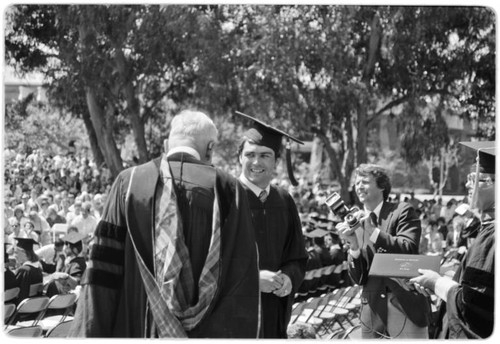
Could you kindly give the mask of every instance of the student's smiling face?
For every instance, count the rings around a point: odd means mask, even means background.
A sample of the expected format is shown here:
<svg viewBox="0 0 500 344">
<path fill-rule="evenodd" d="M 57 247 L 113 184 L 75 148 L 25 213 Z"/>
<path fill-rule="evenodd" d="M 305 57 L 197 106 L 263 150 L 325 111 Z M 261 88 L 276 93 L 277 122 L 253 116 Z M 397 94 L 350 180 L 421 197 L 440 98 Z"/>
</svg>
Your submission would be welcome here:
<svg viewBox="0 0 500 344">
<path fill-rule="evenodd" d="M 241 153 L 239 157 L 239 160 L 242 166 L 242 170 L 244 175 L 249 181 L 263 189 L 268 186 L 272 179 L 277 162 L 274 151 L 271 148 L 247 142 L 245 142 Z"/>
</svg>

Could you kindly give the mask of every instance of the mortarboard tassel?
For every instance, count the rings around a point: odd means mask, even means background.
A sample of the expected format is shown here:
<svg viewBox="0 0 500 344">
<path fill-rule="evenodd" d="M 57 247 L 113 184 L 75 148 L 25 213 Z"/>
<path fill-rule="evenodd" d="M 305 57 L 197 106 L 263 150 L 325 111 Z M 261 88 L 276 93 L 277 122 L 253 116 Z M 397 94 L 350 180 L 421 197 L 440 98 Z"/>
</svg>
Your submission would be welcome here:
<svg viewBox="0 0 500 344">
<path fill-rule="evenodd" d="M 471 207 L 476 207 L 476 203 L 478 195 L 478 184 L 480 169 L 480 153 L 481 149 L 477 149 L 476 163 L 476 167 L 474 183 L 472 196 L 470 202 Z"/>
<path fill-rule="evenodd" d="M 294 187 L 298 185 L 298 183 L 293 174 L 293 171 L 291 159 L 291 146 L 290 141 L 287 137 L 286 147 L 286 151 L 285 156 L 286 154 L 286 160 L 288 175 L 289 179 L 291 183 Z"/>
</svg>

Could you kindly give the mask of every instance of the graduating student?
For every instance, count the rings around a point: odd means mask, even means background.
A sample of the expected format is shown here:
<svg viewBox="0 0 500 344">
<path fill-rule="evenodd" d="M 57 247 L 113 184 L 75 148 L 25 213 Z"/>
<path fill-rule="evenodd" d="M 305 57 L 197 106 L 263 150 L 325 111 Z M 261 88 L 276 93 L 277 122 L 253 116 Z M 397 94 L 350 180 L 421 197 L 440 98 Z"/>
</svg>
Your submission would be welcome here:
<svg viewBox="0 0 500 344">
<path fill-rule="evenodd" d="M 6 290 L 18 287 L 19 285 L 14 273 L 10 268 L 9 265 L 10 261 L 8 253 L 7 248 L 10 244 L 6 243 L 4 245 L 4 290 Z"/>
<path fill-rule="evenodd" d="M 87 266 L 85 258 L 82 256 L 83 246 L 83 240 L 88 236 L 78 232 L 71 232 L 62 238 L 64 242 L 64 247 L 65 261 L 61 271 L 57 271 L 50 275 L 50 281 L 48 285 L 46 295 L 51 296 L 58 294 L 65 294 L 75 289 L 80 283 L 81 278 Z"/>
<path fill-rule="evenodd" d="M 259 255 L 260 281 L 262 308 L 262 315 L 261 338 L 287 338 L 287 328 L 291 315 L 291 307 L 294 300 L 294 296 L 303 280 L 305 274 L 308 255 L 306 251 L 299 215 L 292 196 L 284 189 L 270 184 L 281 153 L 283 137 L 302 143 L 287 134 L 268 125 L 254 118 L 238 112 L 240 116 L 251 120 L 251 126 L 245 133 L 238 151 L 239 161 L 242 166 L 242 172 L 239 178 L 245 188 L 252 213 Z M 293 177 L 289 168 L 289 175 Z"/>
<path fill-rule="evenodd" d="M 20 289 L 18 297 L 19 302 L 29 297 L 31 285 L 41 283 L 43 283 L 43 278 L 42 267 L 38 258 L 33 249 L 33 245 L 38 243 L 31 238 L 22 238 L 16 237 L 17 244 L 14 250 L 14 255 L 18 265 L 20 265 L 16 272 L 16 279 Z"/>
<path fill-rule="evenodd" d="M 70 336 L 89 337 L 170 337 L 211 338 L 257 338 L 259 322 L 259 295 L 257 251 L 250 212 L 243 188 L 234 178 L 210 165 L 218 132 L 212 120 L 202 112 L 185 110 L 173 118 L 168 140 L 165 144 L 165 154 L 147 163 L 123 171 L 114 182 L 95 233 L 95 242 L 90 254 L 90 262 L 81 282 L 82 287 Z"/>
<path fill-rule="evenodd" d="M 480 220 L 480 226 L 476 238 L 470 246 L 452 280 L 441 276 L 436 272 L 424 269 L 418 270 L 422 275 L 410 280 L 422 294 L 427 295 L 434 293 L 442 300 L 446 302 L 446 309 L 442 321 L 442 330 L 438 337 L 454 339 L 461 338 L 488 338 L 493 332 L 495 316 L 494 318 L 495 247 L 495 142 L 487 141 L 460 143 L 477 151 L 476 163 L 467 177 L 466 187 L 469 192 L 471 210 L 475 212 Z"/>
</svg>

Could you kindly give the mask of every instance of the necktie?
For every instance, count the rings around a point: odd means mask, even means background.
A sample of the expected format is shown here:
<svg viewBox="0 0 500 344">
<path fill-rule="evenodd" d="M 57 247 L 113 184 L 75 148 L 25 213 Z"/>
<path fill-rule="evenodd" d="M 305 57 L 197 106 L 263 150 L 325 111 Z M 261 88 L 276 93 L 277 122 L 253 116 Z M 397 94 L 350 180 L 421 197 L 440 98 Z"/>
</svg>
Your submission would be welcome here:
<svg viewBox="0 0 500 344">
<path fill-rule="evenodd" d="M 377 215 L 373 212 L 371 212 L 370 215 L 369 215 L 372 222 L 372 225 L 376 227 L 378 226 L 378 220 Z"/>
<path fill-rule="evenodd" d="M 259 198 L 262 203 L 264 203 L 266 200 L 268 195 L 267 194 L 266 190 L 262 190 L 259 195 Z"/>
</svg>

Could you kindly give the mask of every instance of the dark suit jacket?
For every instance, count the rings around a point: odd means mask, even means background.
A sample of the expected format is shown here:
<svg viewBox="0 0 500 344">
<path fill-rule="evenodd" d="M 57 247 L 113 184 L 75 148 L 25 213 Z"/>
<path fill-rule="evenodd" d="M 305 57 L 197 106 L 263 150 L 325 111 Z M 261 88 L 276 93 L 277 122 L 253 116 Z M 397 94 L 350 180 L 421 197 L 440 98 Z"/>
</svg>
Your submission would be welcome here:
<svg viewBox="0 0 500 344">
<path fill-rule="evenodd" d="M 387 292 L 391 292 L 396 296 L 408 318 L 417 325 L 422 327 L 429 325 L 430 305 L 426 297 L 415 292 L 407 291 L 396 282 L 388 278 L 367 276 L 375 253 L 387 253 L 418 254 L 419 243 L 421 234 L 421 224 L 413 208 L 409 204 L 402 202 L 398 204 L 384 202 L 378 220 L 379 236 L 374 244 L 367 238 L 362 244 L 361 254 L 356 260 L 349 254 L 349 274 L 355 283 L 364 286 L 361 298 L 364 305 L 370 307 L 363 307 L 361 312 L 370 312 L 370 308 L 378 315 L 378 319 L 372 319 L 372 325 L 375 330 L 383 333 L 387 323 Z M 364 228 L 358 228 L 358 232 Z"/>
</svg>

